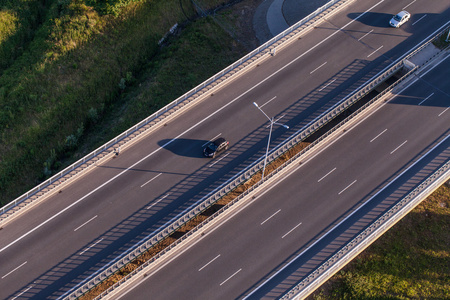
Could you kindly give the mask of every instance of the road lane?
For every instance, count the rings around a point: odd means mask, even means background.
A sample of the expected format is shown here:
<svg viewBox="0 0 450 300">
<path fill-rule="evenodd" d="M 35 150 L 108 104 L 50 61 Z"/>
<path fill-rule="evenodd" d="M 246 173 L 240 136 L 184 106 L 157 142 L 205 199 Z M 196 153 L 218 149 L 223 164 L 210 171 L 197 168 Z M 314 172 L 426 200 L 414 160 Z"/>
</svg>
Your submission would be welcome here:
<svg viewBox="0 0 450 300">
<path fill-rule="evenodd" d="M 311 272 L 357 234 L 411 191 L 425 178 L 450 159 L 450 113 L 443 118 L 437 117 L 437 113 L 450 104 L 450 57 L 364 120 L 358 126 L 347 131 L 317 156 L 297 167 L 295 171 L 269 190 L 258 192 L 250 204 L 226 221 L 213 228 L 205 229 L 204 235 L 177 257 L 162 268 L 150 274 L 137 285 L 127 290 L 115 299 L 143 299 L 150 294 L 159 299 L 195 298 L 220 299 L 236 299 L 249 295 L 248 299 L 269 299 L 277 298 Z M 219 251 L 222 255 L 200 274 L 192 270 Z M 224 285 L 219 287 L 221 280 L 238 267 L 241 271 Z M 269 222 L 270 227 L 260 225 L 272 212 L 278 212 Z M 430 92 L 434 93 L 427 106 L 417 105 L 420 101 L 429 96 Z M 391 150 L 403 143 L 393 155 Z M 338 195 L 344 186 L 345 193 Z M 323 180 L 316 180 L 329 173 Z M 294 263 L 286 265 L 294 257 Z"/>
<path fill-rule="evenodd" d="M 437 11 L 448 12 L 448 5 L 439 2 L 427 7 L 433 18 L 416 33 L 403 31 L 404 26 L 393 35 L 391 28 L 381 28 L 382 33 L 366 36 L 369 41 L 383 41 L 383 48 L 367 60 L 370 48 L 349 36 L 348 31 L 361 31 L 366 33 L 373 28 L 360 22 L 371 15 L 367 13 L 355 21 L 347 15 L 352 11 L 363 12 L 379 2 L 378 9 L 389 12 L 392 7 L 385 1 L 366 1 L 352 6 L 329 21 L 340 26 L 332 28 L 317 28 L 292 45 L 219 91 L 196 107 L 147 137 L 128 150 L 104 164 L 20 218 L 4 227 L 0 237 L 1 245 L 12 245 L 0 252 L 1 274 L 5 274 L 24 262 L 29 262 L 16 272 L 2 279 L 0 297 L 4 298 L 17 293 L 48 298 L 60 294 L 76 282 L 143 237 L 154 232 L 178 213 L 198 200 L 251 162 L 263 155 L 267 139 L 267 122 L 252 106 L 252 102 L 264 103 L 276 97 L 264 107 L 266 112 L 277 117 L 282 115 L 292 130 L 273 130 L 273 146 L 309 122 L 319 114 L 342 99 L 346 94 L 378 72 L 391 61 L 409 50 L 408 46 L 418 43 L 448 20 L 444 17 L 435 16 Z M 211 162 L 201 157 L 201 145 L 220 132 L 231 141 L 230 154 L 211 167 Z M 98 215 L 95 221 L 75 233 L 72 230 L 93 216 Z M 80 199 L 84 199 L 47 223 L 43 223 Z M 101 239 L 91 251 L 85 252 L 82 260 L 78 254 Z M 321 92 L 317 90 L 332 79 L 336 80 Z M 313 74 L 309 73 L 325 61 L 329 62 Z M 144 183 L 162 172 L 158 178 L 141 188 Z M 22 239 L 16 240 L 31 230 L 35 230 Z M 390 38 L 388 43 L 384 43 L 386 33 Z"/>
</svg>

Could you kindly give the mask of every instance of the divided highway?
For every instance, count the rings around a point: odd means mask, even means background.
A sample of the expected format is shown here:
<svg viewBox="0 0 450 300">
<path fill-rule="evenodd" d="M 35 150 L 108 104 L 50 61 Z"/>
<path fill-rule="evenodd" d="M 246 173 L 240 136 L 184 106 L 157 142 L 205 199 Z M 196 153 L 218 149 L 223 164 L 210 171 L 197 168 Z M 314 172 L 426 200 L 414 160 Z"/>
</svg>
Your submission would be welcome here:
<svg viewBox="0 0 450 300">
<path fill-rule="evenodd" d="M 296 168 L 290 175 L 278 181 L 275 185 L 256 193 L 256 198 L 225 222 L 204 231 L 204 235 L 195 239 L 194 243 L 183 248 L 183 252 L 130 287 L 118 295 L 114 295 L 113 299 L 147 299 L 149 295 L 156 299 L 277 299 L 335 253 L 339 249 L 410 192 L 424 179 L 450 160 L 450 54 L 445 61 L 413 85 L 395 97 L 355 127 L 343 134 L 315 156 Z M 283 269 L 294 258 L 293 262 Z"/>
<path fill-rule="evenodd" d="M 272 145 L 278 144 L 400 57 L 449 22 L 450 7 L 446 1 L 386 1 L 357 1 L 272 57 L 247 72 L 186 113 L 151 134 L 128 150 L 107 162 L 17 219 L 5 225 L 0 232 L 0 298 L 56 298 L 146 235 L 156 231 L 168 221 L 264 154 L 268 132 L 266 118 L 251 104 L 255 101 L 270 115 L 289 125 L 290 129 L 275 128 L 272 137 Z M 223 136 L 230 140 L 231 148 L 215 160 L 202 158 L 202 145 L 217 136 Z M 407 6 L 412 15 L 411 21 L 399 29 L 388 28 L 388 22 L 392 14 Z M 416 145 L 409 139 L 404 148 Z M 361 201 L 358 193 L 352 201 Z M 358 179 L 358 187 L 365 179 Z M 366 192 L 356 189 L 364 196 Z M 320 168 L 314 172 L 325 171 Z M 351 201 L 346 206 L 353 206 Z"/>
</svg>

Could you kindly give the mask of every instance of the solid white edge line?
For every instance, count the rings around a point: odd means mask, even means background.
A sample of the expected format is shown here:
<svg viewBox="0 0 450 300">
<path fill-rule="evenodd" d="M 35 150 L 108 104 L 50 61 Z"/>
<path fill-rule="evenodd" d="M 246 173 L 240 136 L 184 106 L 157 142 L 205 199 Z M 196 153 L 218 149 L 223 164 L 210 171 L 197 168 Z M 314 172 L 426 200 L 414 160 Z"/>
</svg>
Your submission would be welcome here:
<svg viewBox="0 0 450 300">
<path fill-rule="evenodd" d="M 168 193 L 162 197 L 155 202 L 150 205 L 146 208 L 147 210 L 159 203 L 159 202 L 163 200 L 171 194 L 169 193 Z"/>
<path fill-rule="evenodd" d="M 274 213 L 262 222 L 259 224 L 262 225 L 265 223 L 281 211 L 281 209 L 280 209 Z"/>
<path fill-rule="evenodd" d="M 3 276 L 0 278 L 3 279 L 14 272 L 15 271 L 27 263 L 27 261 L 26 261 L 14 269 Z"/>
<path fill-rule="evenodd" d="M 281 237 L 282 239 L 292 232 L 293 231 L 298 227 L 303 224 L 302 223 L 301 221 L 299 224 L 298 224 L 294 227 Z"/>
<path fill-rule="evenodd" d="M 117 296 L 116 300 L 118 300 L 122 298 L 146 280 L 151 277 L 180 256 L 193 247 L 202 239 L 199 239 L 179 251 L 171 258 L 158 267 L 143 279 L 129 287 L 124 292 Z M 240 209 L 234 212 L 225 220 L 209 230 L 206 234 L 207 236 L 225 224 L 235 216 L 252 204 L 264 195 L 284 181 L 289 176 L 285 176 L 264 190 L 242 206 Z M 382 191 L 403 174 L 415 165 L 418 161 L 405 170 L 379 191 L 370 199 L 369 199 L 364 203 L 355 211 L 343 219 L 340 223 L 335 226 L 328 232 L 297 256 L 296 258 L 300 257 L 306 251 L 317 243 L 334 229 L 356 212 Z M 345 133 L 318 151 L 310 157 L 302 164 L 293 169 L 291 173 L 295 173 L 299 169 L 305 166 L 310 161 L 329 147 L 342 137 L 345 136 Z M 447 139 L 450 135 L 448 136 L 427 152 L 424 156 L 425 156 L 432 151 Z M 292 262 L 292 261 L 281 269 L 262 284 L 264 284 L 280 272 Z M 367 119 L 372 114 L 379 109 L 379 108 L 357 123 L 358 124 Z M 258 289 L 256 289 L 243 299 L 247 299 L 249 295 L 253 294 Z M 347 131 L 347 133 L 351 131 L 351 129 Z"/>
<path fill-rule="evenodd" d="M 74 228 L 74 232 L 81 228 L 82 227 L 87 224 L 91 221 L 95 219 L 98 215 L 96 215 L 90 219 L 75 229 Z"/>
<path fill-rule="evenodd" d="M 146 182 L 142 185 L 141 184 L 141 188 L 149 183 L 164 173 L 160 173 L 148 181 Z"/>
<path fill-rule="evenodd" d="M 249 92 L 282 70 L 287 67 L 298 59 L 300 58 L 314 49 L 318 46 L 325 41 L 330 38 L 339 31 L 336 32 L 329 36 L 307 51 L 295 59 L 278 70 L 267 77 L 262 81 L 234 99 L 228 104 L 230 104 L 236 100 Z M 357 20 L 369 11 L 383 2 L 385 0 L 381 0 L 356 18 L 345 25 L 345 26 L 341 27 L 341 31 L 343 29 L 352 23 Z M 442 25 L 442 26 L 419 43 L 416 46 L 421 44 L 441 29 L 445 27 L 450 21 Z M 436 67 L 433 66 L 423 74 L 419 76 L 421 77 L 423 76 Z M 418 80 L 416 79 L 406 86 L 402 91 Z M 182 135 L 192 129 L 191 128 L 177 137 Z M 328 147 L 328 146 L 318 152 L 318 154 Z M 201 121 L 202 122 L 212 116 L 210 116 Z M 358 124 L 366 119 L 366 118 L 357 123 Z M 227 106 L 223 106 L 220 110 L 226 107 Z M 373 111 L 376 112 L 379 108 Z M 1 249 L 0 252 L 4 250 L 5 249 Z M 167 144 L 171 143 L 170 140 Z M 330 145 L 334 143 L 333 141 Z M 311 157 L 315 157 L 315 155 Z"/>
<path fill-rule="evenodd" d="M 309 73 L 312 74 L 313 73 L 322 67 L 326 64 L 328 63 L 326 62 L 325 62 L 319 66 Z"/>
<path fill-rule="evenodd" d="M 357 40 L 359 41 L 368 35 L 372 32 L 373 32 L 373 29 L 371 30 L 364 35 L 360 38 Z"/>
<path fill-rule="evenodd" d="M 321 181 L 337 169 L 336 167 L 330 171 L 317 181 L 318 182 L 320 182 Z"/>
<path fill-rule="evenodd" d="M 446 140 L 450 135 L 448 135 L 409 167 L 402 172 L 390 182 L 387 184 L 371 198 L 337 224 L 320 238 L 282 268 L 244 298 L 246 299 L 262 286 L 269 281 L 309 249 L 312 247 L 336 228 L 342 223 L 353 215 L 396 180 L 420 161 L 420 160 L 431 152 Z M 300 165 L 293 169 L 291 173 L 295 173 L 299 169 L 305 166 L 310 161 L 335 143 L 357 126 L 363 122 L 384 106 L 386 102 L 377 108 L 372 110 L 369 114 L 360 120 L 343 134 L 332 141 L 331 141 L 320 150 L 313 154 Z M 229 220 L 274 188 L 284 181 L 289 176 L 285 176 L 273 184 L 257 195 L 250 201 L 241 207 L 242 208 L 233 213 L 226 220 L 210 230 L 208 234 L 210 234 L 223 225 Z M 197 244 L 198 240 L 180 251 L 175 256 L 152 272 L 144 279 L 129 288 L 116 299 L 119 300 L 147 279 L 155 274 L 164 267 Z M 400 90 L 397 94 L 401 94 L 405 90 L 415 83 L 418 79 L 416 78 Z M 432 66 L 418 77 L 424 76 L 440 64 L 437 64 Z M 450 23 L 449 21 L 425 39 L 417 45 L 421 44 L 431 36 Z M 449 53 L 441 62 L 447 59 L 450 55 Z M 380 2 L 371 8 L 371 9 L 377 5 L 383 1 Z"/>
<path fill-rule="evenodd" d="M 339 136 L 335 141 L 332 141 L 326 146 L 308 159 L 302 165 L 297 167 L 292 171 L 294 172 L 322 152 L 346 134 Z M 283 181 L 285 177 L 279 181 L 275 183 L 271 187 L 264 191 L 252 201 L 251 201 L 241 209 L 246 207 L 252 203 L 260 197 L 269 191 Z M 436 30 L 426 38 L 417 44 L 414 48 L 418 47 L 418 45 L 422 44 L 432 36 L 441 30 L 450 23 L 449 21 Z M 365 117 L 361 120 L 357 122 L 354 126 L 358 125 L 364 121 L 386 104 L 383 104 L 371 112 Z M 342 29 L 354 21 L 358 19 L 367 12 L 378 5 L 385 0 L 382 0 L 373 6 L 367 11 L 345 25 Z M 129 289 L 117 298 L 120 299 L 144 281 L 142 281 L 137 284 Z M 419 79 L 414 79 L 402 89 L 397 93 L 399 94 L 416 82 Z M 421 77 L 425 75 L 440 64 L 437 64 L 432 66 L 422 74 L 418 76 Z M 177 215 L 160 227 L 166 226 L 175 219 L 180 217 Z M 233 102 L 243 95 L 254 89 L 256 85 L 248 90 L 243 94 L 232 100 Z M 280 71 L 281 69 L 269 75 L 264 81 L 268 79 Z M 162 267 L 156 269 L 156 271 L 152 272 L 150 276 L 146 277 L 148 278 L 160 270 Z M 316 47 L 314 47 L 297 58 L 299 58 Z M 184 253 L 182 250 L 174 259 L 180 255 Z M 289 64 L 285 65 L 282 70 L 293 62 L 292 60 Z M 447 59 L 450 55 L 447 55 L 441 62 Z M 64 296 L 69 293 L 72 290 L 70 290 L 63 295 Z M 329 38 L 330 37 L 326 37 L 322 42 Z M 384 68 L 379 74 L 386 70 Z M 352 128 L 347 131 L 347 132 L 351 132 Z M 195 243 L 188 248 L 188 249 L 192 247 Z M 396 63 L 400 58 L 395 61 Z M 171 262 L 173 259 L 172 259 L 168 262 Z M 166 265 L 164 263 L 163 267 Z M 258 85 L 263 82 L 260 82 Z M 247 299 L 247 297 L 243 299 Z M 235 214 L 231 215 L 234 216 Z"/>
<path fill-rule="evenodd" d="M 339 30 L 333 33 L 290 62 L 285 65 L 258 83 L 217 110 L 195 124 L 174 138 L 152 152 L 137 162 L 110 179 L 67 207 L 32 229 L 7 245 L 0 249 L 0 253 L 41 227 L 68 210 L 104 186 L 108 184 L 131 169 L 170 144 L 174 141 L 187 133 L 229 106 L 254 89 L 280 72 L 310 52 L 336 34 L 340 32 Z M 363 13 L 340 28 L 342 30 L 357 20 L 369 11 L 383 2 L 385 0 L 381 0 Z"/>
<path fill-rule="evenodd" d="M 432 93 L 422 101 L 418 104 L 419 106 L 427 100 L 432 96 L 434 95 L 434 92 Z"/>
<path fill-rule="evenodd" d="M 202 267 L 197 271 L 200 271 L 210 264 L 214 261 L 221 256 L 220 254 L 218 255 L 207 263 Z"/>
<path fill-rule="evenodd" d="M 383 45 L 381 46 L 367 56 L 367 58 L 371 56 L 381 49 L 382 47 L 383 49 Z"/>
<path fill-rule="evenodd" d="M 424 15 L 419 19 L 410 26 L 414 26 L 414 25 L 428 15 L 426 14 Z"/>
<path fill-rule="evenodd" d="M 405 144 L 407 143 L 407 140 L 405 140 L 405 141 L 392 151 L 389 153 L 392 154 Z"/>
<path fill-rule="evenodd" d="M 387 128 L 384 130 L 376 136 L 371 140 L 370 139 L 370 143 L 371 143 L 384 133 L 387 131 Z"/>
<path fill-rule="evenodd" d="M 83 255 L 84 253 L 88 251 L 92 248 L 94 247 L 104 239 L 105 238 L 102 238 L 100 239 L 96 242 L 94 243 L 90 246 L 86 248 L 86 249 L 79 253 L 79 255 Z"/>
<path fill-rule="evenodd" d="M 349 188 L 355 183 L 358 181 L 356 180 L 355 180 L 346 187 L 337 194 L 339 195 L 343 193 L 343 192 Z"/>
<path fill-rule="evenodd" d="M 391 181 L 383 187 L 374 195 L 347 216 L 322 236 L 309 246 L 303 251 L 286 264 L 271 276 L 265 281 L 257 287 L 246 296 L 242 299 L 244 300 L 247 299 L 259 289 L 285 269 L 293 262 L 318 243 L 335 229 L 356 213 L 373 199 L 388 187 L 405 173 L 414 166 L 422 159 L 425 157 L 444 142 L 450 137 L 450 135 L 448 135 L 438 143 L 426 153 L 422 157 L 416 161 Z M 297 170 L 300 166 L 296 168 Z"/>
<path fill-rule="evenodd" d="M 242 268 L 240 269 L 233 274 L 220 284 L 220 286 L 221 286 L 237 274 L 242 270 Z"/>
</svg>

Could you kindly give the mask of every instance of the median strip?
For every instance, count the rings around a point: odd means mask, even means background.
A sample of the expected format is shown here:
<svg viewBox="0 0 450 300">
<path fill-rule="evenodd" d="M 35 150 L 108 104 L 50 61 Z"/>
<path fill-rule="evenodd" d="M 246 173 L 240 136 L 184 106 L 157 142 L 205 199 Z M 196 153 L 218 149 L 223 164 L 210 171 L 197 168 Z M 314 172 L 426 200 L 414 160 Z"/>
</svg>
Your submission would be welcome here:
<svg viewBox="0 0 450 300">
<path fill-rule="evenodd" d="M 358 100 L 352 100 L 350 104 L 346 104 L 344 110 L 339 110 L 339 113 L 335 114 L 317 129 L 312 130 L 302 138 L 302 142 L 298 143 L 276 159 L 271 162 L 266 168 L 265 176 L 275 170 L 285 162 L 299 153 L 311 143 L 315 142 L 323 136 L 327 136 L 327 132 L 335 127 L 338 123 L 345 124 L 353 117 L 347 115 L 348 111 L 355 112 L 350 115 L 355 115 L 372 104 L 380 102 L 385 95 L 417 69 L 411 70 L 404 75 L 397 77 L 402 72 L 399 63 L 372 81 L 378 83 L 371 86 L 369 92 L 367 89 L 357 95 Z M 261 178 L 261 170 L 229 192 L 207 209 L 186 223 L 177 230 L 150 248 L 145 252 L 115 273 L 91 289 L 79 299 L 92 299 L 96 297 L 145 263 L 171 245 L 224 206 L 259 182 Z M 376 86 L 380 87 L 382 82 L 389 80 L 390 85 L 382 90 L 373 90 Z M 379 80 L 382 76 L 382 81 Z"/>
<path fill-rule="evenodd" d="M 148 261 L 175 242 L 191 230 L 200 224 L 224 206 L 232 201 L 261 180 L 261 171 L 259 171 L 248 180 L 235 188 L 235 189 L 223 197 L 215 204 L 197 216 L 173 233 L 159 243 L 149 249 L 140 256 L 128 264 L 84 295 L 78 299 L 82 300 L 93 299 L 105 291 L 117 282 L 121 280 L 140 266 Z M 265 176 L 270 174 L 287 161 L 308 146 L 311 143 L 305 142 L 301 142 L 289 150 L 278 158 L 267 165 L 265 172 Z"/>
</svg>

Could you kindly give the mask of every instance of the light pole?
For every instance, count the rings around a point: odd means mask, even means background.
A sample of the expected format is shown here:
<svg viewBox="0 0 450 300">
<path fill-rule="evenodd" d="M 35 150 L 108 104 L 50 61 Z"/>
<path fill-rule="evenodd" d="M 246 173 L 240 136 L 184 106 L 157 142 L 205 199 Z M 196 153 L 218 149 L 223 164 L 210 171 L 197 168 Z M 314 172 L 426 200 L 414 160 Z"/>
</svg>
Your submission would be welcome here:
<svg viewBox="0 0 450 300">
<path fill-rule="evenodd" d="M 270 122 L 270 128 L 268 140 L 265 157 L 264 164 L 261 181 L 263 180 L 266 166 L 268 154 L 270 143 L 271 136 L 272 130 L 274 124 L 280 125 L 287 129 L 289 129 L 289 126 L 279 123 L 275 122 L 274 119 L 275 118 L 269 118 L 267 114 L 260 108 L 256 102 L 253 102 L 253 103 L 266 117 Z"/>
</svg>

